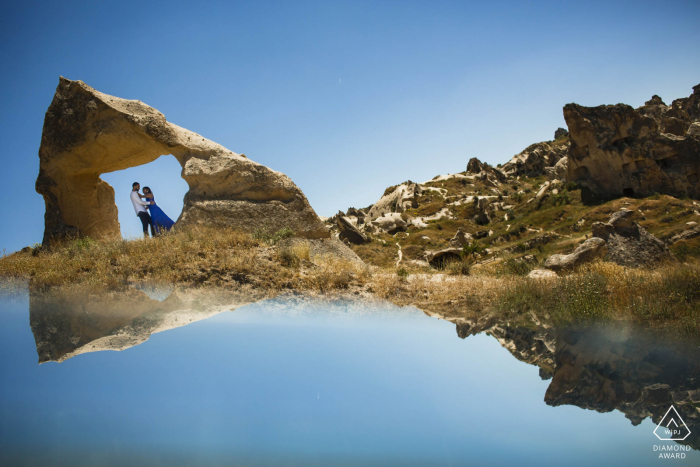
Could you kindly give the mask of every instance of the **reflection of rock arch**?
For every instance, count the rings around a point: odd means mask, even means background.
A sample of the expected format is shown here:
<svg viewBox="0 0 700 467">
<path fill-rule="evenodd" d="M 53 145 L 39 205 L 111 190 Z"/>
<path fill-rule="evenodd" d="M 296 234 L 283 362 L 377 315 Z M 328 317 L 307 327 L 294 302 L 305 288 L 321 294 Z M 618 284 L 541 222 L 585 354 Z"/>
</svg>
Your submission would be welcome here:
<svg viewBox="0 0 700 467">
<path fill-rule="evenodd" d="M 204 223 L 231 227 L 250 231 L 264 227 L 273 230 L 289 227 L 301 236 L 311 238 L 328 238 L 329 233 L 309 204 L 301 190 L 285 175 L 254 162 L 192 132 L 166 121 L 163 114 L 139 101 L 125 100 L 101 93 L 81 82 L 61 78 L 54 98 L 46 113 L 40 151 L 40 171 L 36 184 L 37 192 L 43 195 L 46 206 L 44 244 L 67 236 L 120 237 L 120 231 L 113 188 L 100 178 L 100 174 L 150 163 L 162 155 L 173 154 L 183 167 L 182 174 L 189 187 L 178 224 Z"/>
</svg>

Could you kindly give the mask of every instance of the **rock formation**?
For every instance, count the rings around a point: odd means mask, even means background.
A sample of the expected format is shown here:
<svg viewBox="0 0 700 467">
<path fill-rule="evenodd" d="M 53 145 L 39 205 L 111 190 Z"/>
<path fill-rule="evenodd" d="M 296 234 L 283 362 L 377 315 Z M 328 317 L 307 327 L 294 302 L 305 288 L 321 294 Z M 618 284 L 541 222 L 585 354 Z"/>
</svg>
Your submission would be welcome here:
<svg viewBox="0 0 700 467">
<path fill-rule="evenodd" d="M 611 198 L 623 196 L 647 196 L 656 192 L 679 197 L 683 196 L 700 197 L 700 138 L 695 133 L 695 125 L 700 119 L 700 84 L 689 98 L 675 100 L 669 108 L 657 95 L 637 110 L 623 104 L 586 107 L 575 104 L 567 104 L 564 108 L 564 116 L 570 132 L 571 146 L 568 152 L 567 180 L 575 182 L 589 190 L 593 196 L 600 198 Z"/>
<path fill-rule="evenodd" d="M 554 136 L 554 138 L 555 140 L 567 135 L 568 135 L 568 130 L 560 127 L 555 131 Z"/>
<path fill-rule="evenodd" d="M 673 257 L 665 244 L 634 221 L 634 211 L 623 209 L 612 215 L 608 223 L 595 222 L 591 227 L 594 238 L 599 238 L 605 240 L 607 247 L 607 253 L 603 259 L 623 266 L 636 267 L 651 265 L 663 261 L 672 261 Z"/>
<path fill-rule="evenodd" d="M 422 189 L 420 185 L 410 181 L 408 181 L 397 186 L 388 188 L 385 193 L 369 210 L 366 215 L 367 218 L 374 219 L 392 213 L 403 213 L 407 208 L 415 207 L 416 199 L 422 194 Z"/>
<path fill-rule="evenodd" d="M 566 157 L 569 149 L 569 142 L 564 143 L 542 142 L 530 146 L 520 153 L 514 156 L 505 164 L 500 169 L 509 176 L 538 176 L 546 173 L 547 168 L 554 168 L 559 161 Z"/>
<path fill-rule="evenodd" d="M 450 247 L 439 250 L 433 251 L 425 251 L 425 259 L 432 267 L 439 268 L 443 267 L 450 262 L 462 262 L 462 248 Z"/>
<path fill-rule="evenodd" d="M 162 155 L 172 154 L 183 167 L 182 175 L 190 187 L 177 225 L 203 223 L 251 231 L 262 227 L 274 231 L 288 226 L 299 236 L 310 238 L 329 238 L 329 232 L 309 204 L 303 193 L 287 176 L 252 161 L 190 131 L 168 122 L 161 113 L 139 101 L 121 99 L 101 93 L 80 81 L 72 81 L 61 77 L 53 100 L 46 113 L 40 150 L 40 170 L 35 189 L 44 197 L 46 207 L 44 244 L 67 237 L 81 236 L 119 238 L 120 232 L 113 187 L 99 178 L 101 174 L 150 163 Z"/>
<path fill-rule="evenodd" d="M 340 231 L 339 236 L 340 240 L 346 240 L 351 243 L 356 244 L 363 244 L 369 241 L 366 235 L 359 230 L 353 223 L 350 218 L 343 216 L 339 214 L 337 217 L 337 224 Z"/>
<path fill-rule="evenodd" d="M 573 253 L 567 255 L 557 254 L 550 256 L 546 261 L 544 267 L 556 272 L 567 271 L 571 270 L 587 262 L 592 261 L 597 258 L 602 258 L 607 253 L 606 241 L 600 238 L 594 237 L 577 247 Z"/>
</svg>

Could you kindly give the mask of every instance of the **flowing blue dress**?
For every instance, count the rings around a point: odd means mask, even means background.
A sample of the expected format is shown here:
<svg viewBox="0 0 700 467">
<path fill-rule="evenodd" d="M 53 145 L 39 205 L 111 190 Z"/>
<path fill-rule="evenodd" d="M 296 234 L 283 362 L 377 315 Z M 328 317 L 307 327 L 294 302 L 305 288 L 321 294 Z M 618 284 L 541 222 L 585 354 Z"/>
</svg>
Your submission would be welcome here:
<svg viewBox="0 0 700 467">
<path fill-rule="evenodd" d="M 157 235 L 170 230 L 175 223 L 155 204 L 149 206 L 148 206 L 151 218 L 151 222 Z M 150 201 L 152 201 L 155 203 L 155 199 L 151 197 Z"/>
</svg>

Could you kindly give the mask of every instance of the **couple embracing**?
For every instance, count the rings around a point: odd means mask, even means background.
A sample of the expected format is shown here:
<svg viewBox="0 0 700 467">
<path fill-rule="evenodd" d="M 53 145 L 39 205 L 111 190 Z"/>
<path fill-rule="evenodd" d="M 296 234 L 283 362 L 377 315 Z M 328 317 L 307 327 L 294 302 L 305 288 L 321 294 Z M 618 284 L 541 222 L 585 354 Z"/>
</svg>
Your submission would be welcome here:
<svg viewBox="0 0 700 467">
<path fill-rule="evenodd" d="M 136 214 L 142 223 L 144 236 L 147 238 L 149 237 L 149 225 L 151 236 L 155 236 L 170 230 L 174 223 L 155 203 L 154 195 L 149 187 L 143 187 L 143 194 L 139 193 L 140 185 L 137 181 L 132 184 L 131 200 L 135 210 Z"/>
</svg>

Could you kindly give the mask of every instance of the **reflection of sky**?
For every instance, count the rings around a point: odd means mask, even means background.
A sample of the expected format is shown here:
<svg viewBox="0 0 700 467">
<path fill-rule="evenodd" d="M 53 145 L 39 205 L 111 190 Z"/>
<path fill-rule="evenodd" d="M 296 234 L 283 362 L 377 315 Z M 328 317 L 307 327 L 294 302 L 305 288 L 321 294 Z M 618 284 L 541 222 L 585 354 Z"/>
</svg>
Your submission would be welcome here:
<svg viewBox="0 0 700 467">
<path fill-rule="evenodd" d="M 452 324 L 409 311 L 388 314 L 318 313 L 286 313 L 277 305 L 272 312 L 261 303 L 155 335 L 141 345 L 119 352 L 99 352 L 81 355 L 60 364 L 38 365 L 34 339 L 28 324 L 27 302 L 0 304 L 0 376 L 0 455 L 6 462 L 14 455 L 57 463 L 209 463 L 250 462 L 254 464 L 437 464 L 442 465 L 489 464 L 656 464 L 660 461 L 652 450 L 656 440 L 650 420 L 635 428 L 618 412 L 603 414 L 567 406 L 552 408 L 542 402 L 548 382 L 539 379 L 537 368 L 517 361 L 491 337 L 481 335 L 459 340 Z M 686 462 L 696 462 L 699 456 L 691 451 Z"/>
</svg>

